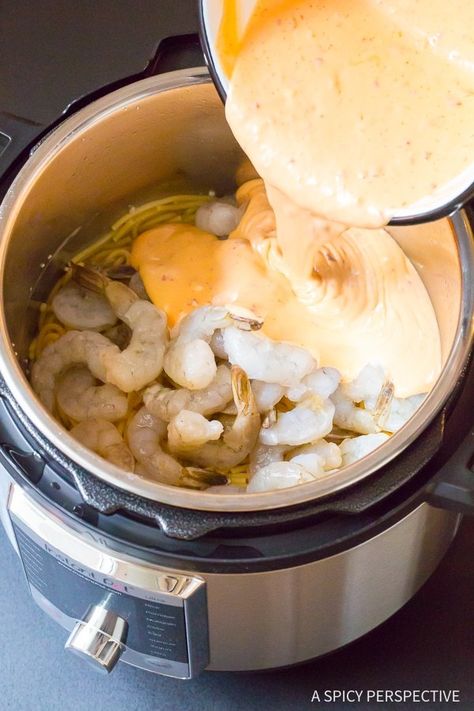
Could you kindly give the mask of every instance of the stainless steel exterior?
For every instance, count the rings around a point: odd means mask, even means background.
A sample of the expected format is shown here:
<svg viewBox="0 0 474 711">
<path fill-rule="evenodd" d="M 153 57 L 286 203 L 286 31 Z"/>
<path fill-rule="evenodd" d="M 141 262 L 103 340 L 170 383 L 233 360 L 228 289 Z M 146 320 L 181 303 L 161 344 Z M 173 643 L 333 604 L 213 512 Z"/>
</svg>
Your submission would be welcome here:
<svg viewBox="0 0 474 711">
<path fill-rule="evenodd" d="M 413 418 L 380 449 L 329 477 L 289 489 L 250 495 L 227 496 L 170 487 L 125 473 L 90 452 L 73 440 L 42 406 L 32 392 L 22 367 L 36 324 L 38 304 L 72 254 L 108 227 L 112 209 L 122 212 L 134 195 L 171 180 L 199 188 L 231 189 L 233 173 L 243 156 L 226 125 L 223 108 L 205 69 L 180 71 L 140 81 L 93 103 L 60 125 L 35 151 L 8 192 L 0 212 L 0 268 L 3 292 L 0 311 L 0 367 L 14 398 L 39 431 L 68 458 L 107 482 L 150 499 L 191 509 L 236 511 L 273 509 L 319 498 L 363 479 L 401 453 L 422 432 L 453 390 L 471 346 L 474 305 L 474 285 L 469 275 L 474 272 L 473 236 L 464 213 L 434 224 L 392 229 L 393 235 L 417 267 L 434 304 L 440 328 L 444 365 L 442 376 Z M 109 217 L 101 224 L 101 212 Z"/>
<path fill-rule="evenodd" d="M 403 606 L 433 572 L 454 538 L 460 519 L 459 515 L 422 504 L 391 527 L 365 542 L 331 557 L 292 568 L 249 574 L 212 574 L 193 571 L 192 581 L 206 586 L 210 652 L 208 670 L 244 670 L 265 669 L 293 664 L 330 652 L 356 639 L 381 623 Z M 41 505 L 10 481 L 10 494 L 0 502 L 3 509 L 3 521 L 10 514 L 21 521 L 24 527 L 47 541 L 52 539 L 63 554 L 78 565 L 100 573 L 105 571 L 118 582 L 125 580 L 143 590 L 157 591 L 157 579 L 190 579 L 188 571 L 157 568 L 136 558 L 120 554 L 106 545 L 106 539 L 83 528 L 82 532 L 72 531 L 66 522 L 42 509 Z M 44 610 L 70 631 L 76 622 L 51 606 L 38 591 L 33 590 L 34 597 Z M 170 674 L 172 670 L 155 667 L 126 648 L 121 660 L 152 671 Z"/>
</svg>

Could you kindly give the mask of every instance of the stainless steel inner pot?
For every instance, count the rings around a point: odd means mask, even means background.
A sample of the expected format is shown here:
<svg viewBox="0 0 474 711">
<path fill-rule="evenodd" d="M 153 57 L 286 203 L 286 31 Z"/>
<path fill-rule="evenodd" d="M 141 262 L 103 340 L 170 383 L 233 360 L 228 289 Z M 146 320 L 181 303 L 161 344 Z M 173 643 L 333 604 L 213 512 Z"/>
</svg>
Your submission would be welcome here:
<svg viewBox="0 0 474 711">
<path fill-rule="evenodd" d="M 325 478 L 293 488 L 253 495 L 216 495 L 167 486 L 121 471 L 81 446 L 47 413 L 32 391 L 24 371 L 30 341 L 34 334 L 38 315 L 37 305 L 72 254 L 99 235 L 100 216 L 125 210 L 128 199 L 166 182 L 227 191 L 233 188 L 233 174 L 243 156 L 226 123 L 223 107 L 205 68 L 178 71 L 139 81 L 87 106 L 55 129 L 35 150 L 8 191 L 0 212 L 0 264 L 2 283 L 0 357 L 2 374 L 17 403 L 35 426 L 70 459 L 108 483 L 153 500 L 187 508 L 220 511 L 245 511 L 277 508 L 312 500 L 349 486 L 381 468 L 423 432 L 453 390 L 471 348 L 474 305 L 474 258 L 472 232 L 464 212 L 432 224 L 389 229 L 420 273 L 435 307 L 441 335 L 444 367 L 437 384 L 413 418 L 384 445 L 363 459 Z"/>
</svg>

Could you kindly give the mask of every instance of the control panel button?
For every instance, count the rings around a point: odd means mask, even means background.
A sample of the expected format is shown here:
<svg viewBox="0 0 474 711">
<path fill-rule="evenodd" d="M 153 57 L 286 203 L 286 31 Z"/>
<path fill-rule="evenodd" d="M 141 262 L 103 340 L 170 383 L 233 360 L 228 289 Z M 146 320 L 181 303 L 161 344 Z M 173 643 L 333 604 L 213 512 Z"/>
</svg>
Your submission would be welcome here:
<svg viewBox="0 0 474 711">
<path fill-rule="evenodd" d="M 125 620 L 103 606 L 98 605 L 90 607 L 84 619 L 76 624 L 66 643 L 65 648 L 81 657 L 99 671 L 107 673 L 112 671 L 124 650 L 128 629 L 128 624 Z"/>
</svg>

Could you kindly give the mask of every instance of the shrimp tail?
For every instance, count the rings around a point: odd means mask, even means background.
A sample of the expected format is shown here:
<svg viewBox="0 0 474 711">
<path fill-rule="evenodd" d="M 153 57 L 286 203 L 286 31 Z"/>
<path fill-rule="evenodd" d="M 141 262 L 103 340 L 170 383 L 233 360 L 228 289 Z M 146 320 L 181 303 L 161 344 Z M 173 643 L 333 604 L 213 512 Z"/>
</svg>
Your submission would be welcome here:
<svg viewBox="0 0 474 711">
<path fill-rule="evenodd" d="M 229 484 L 229 478 L 225 475 L 195 467 L 185 467 L 180 482 L 183 487 L 205 490 L 211 486 L 217 486 Z"/>
<path fill-rule="evenodd" d="M 90 267 L 72 263 L 71 266 L 71 277 L 74 282 L 83 288 L 96 293 L 104 294 L 109 280 L 101 271 Z"/>
<path fill-rule="evenodd" d="M 248 376 L 243 369 L 236 365 L 231 367 L 231 381 L 233 397 L 234 401 L 237 406 L 238 412 L 244 415 L 248 415 L 251 410 L 255 409 L 255 399 Z"/>
<path fill-rule="evenodd" d="M 230 317 L 234 323 L 235 326 L 241 330 L 248 331 L 255 331 L 261 329 L 263 325 L 263 320 L 247 317 L 233 313 L 229 313 Z"/>
</svg>

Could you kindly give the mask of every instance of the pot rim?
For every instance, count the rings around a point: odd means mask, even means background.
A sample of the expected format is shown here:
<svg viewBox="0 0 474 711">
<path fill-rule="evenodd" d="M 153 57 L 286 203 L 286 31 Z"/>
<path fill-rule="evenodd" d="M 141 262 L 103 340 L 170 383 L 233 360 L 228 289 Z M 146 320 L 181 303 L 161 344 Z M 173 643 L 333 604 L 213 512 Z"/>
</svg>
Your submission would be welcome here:
<svg viewBox="0 0 474 711">
<path fill-rule="evenodd" d="M 469 277 L 474 271 L 473 233 L 465 212 L 461 211 L 451 216 L 450 221 L 457 234 L 457 245 L 459 260 L 463 266 L 461 281 L 462 291 L 461 310 L 452 347 L 440 377 L 425 400 L 407 424 L 378 449 L 373 451 L 363 459 L 315 481 L 288 488 L 262 493 L 231 495 L 210 493 L 165 485 L 121 470 L 79 444 L 67 432 L 47 411 L 36 397 L 16 357 L 13 345 L 7 337 L 8 329 L 3 306 L 0 310 L 0 367 L 6 383 L 19 407 L 38 430 L 66 457 L 107 484 L 153 501 L 187 509 L 221 512 L 243 512 L 283 508 L 316 500 L 338 492 L 366 478 L 390 462 L 421 434 L 442 407 L 454 389 L 470 351 L 473 337 L 474 285 Z M 17 175 L 6 195 L 0 209 L 0 278 L 3 282 L 10 235 L 17 216 L 30 189 L 37 177 L 71 140 L 116 112 L 123 111 L 131 104 L 163 92 L 212 82 L 206 67 L 180 70 L 141 80 L 115 91 L 85 107 L 59 125 L 39 143 Z"/>
</svg>

